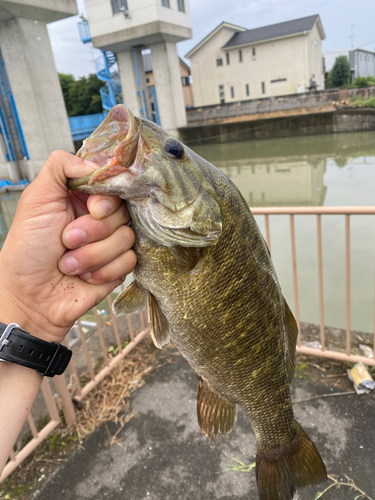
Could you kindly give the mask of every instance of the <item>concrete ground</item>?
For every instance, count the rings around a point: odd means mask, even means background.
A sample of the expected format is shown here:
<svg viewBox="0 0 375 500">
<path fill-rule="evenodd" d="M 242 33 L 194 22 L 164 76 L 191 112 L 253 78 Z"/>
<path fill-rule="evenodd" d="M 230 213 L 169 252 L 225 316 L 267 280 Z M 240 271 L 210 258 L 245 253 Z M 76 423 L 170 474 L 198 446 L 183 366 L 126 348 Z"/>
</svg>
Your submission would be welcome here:
<svg viewBox="0 0 375 500">
<path fill-rule="evenodd" d="M 249 472 L 219 472 L 226 468 L 226 464 L 236 464 L 228 455 L 247 464 L 254 462 L 256 447 L 254 433 L 245 415 L 240 411 L 232 433 L 209 442 L 198 428 L 196 413 L 196 375 L 180 355 L 169 352 L 162 356 L 160 366 L 150 374 L 144 387 L 133 393 L 131 406 L 137 413 L 118 434 L 118 443 L 108 447 L 108 430 L 112 436 L 116 430 L 115 424 L 100 427 L 84 441 L 82 448 L 78 450 L 56 472 L 49 482 L 33 497 L 38 500 L 99 500 L 103 499 L 114 500 L 258 500 L 254 468 Z M 348 482 L 347 475 L 370 498 L 375 498 L 375 395 L 359 396 L 355 394 L 311 399 L 294 405 L 297 418 L 310 435 L 320 452 L 330 474 L 336 475 L 344 482 Z M 336 386 L 296 378 L 292 386 L 292 400 L 299 400 L 341 391 Z M 325 500 L 354 500 L 360 493 L 344 485 L 339 489 L 333 487 L 321 497 Z M 325 484 L 298 491 L 294 500 L 314 500 L 317 493 L 330 485 L 330 480 Z"/>
</svg>

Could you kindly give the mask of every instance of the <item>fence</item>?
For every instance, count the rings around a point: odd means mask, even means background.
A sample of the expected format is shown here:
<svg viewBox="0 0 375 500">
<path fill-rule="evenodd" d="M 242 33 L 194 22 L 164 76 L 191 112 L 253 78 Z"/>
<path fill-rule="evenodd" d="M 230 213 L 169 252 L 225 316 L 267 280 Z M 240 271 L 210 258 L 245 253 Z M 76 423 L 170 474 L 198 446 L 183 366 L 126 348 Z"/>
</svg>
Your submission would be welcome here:
<svg viewBox="0 0 375 500">
<path fill-rule="evenodd" d="M 351 354 L 351 329 L 350 306 L 351 302 L 350 285 L 350 217 L 357 215 L 375 215 L 375 207 L 277 207 L 265 208 L 252 208 L 253 215 L 265 215 L 265 235 L 268 246 L 271 252 L 270 224 L 269 220 L 270 216 L 289 215 L 290 221 L 291 249 L 295 307 L 295 314 L 299 331 L 297 342 L 297 352 L 317 356 L 350 362 L 356 362 L 361 361 L 365 364 L 375 366 L 375 360 L 362 356 Z M 130 342 L 123 348 L 119 327 L 120 323 L 113 314 L 111 296 L 108 301 L 115 343 L 119 353 L 110 360 L 105 338 L 96 307 L 93 311 L 96 324 L 97 338 L 103 358 L 104 365 L 96 374 L 90 355 L 86 338 L 81 321 L 77 321 L 85 364 L 85 368 L 89 375 L 89 381 L 81 388 L 74 355 L 68 367 L 72 384 L 67 384 L 65 375 L 53 378 L 57 394 L 53 395 L 48 381 L 44 378 L 41 389 L 51 420 L 39 431 L 30 413 L 27 421 L 33 438 L 16 454 L 12 453 L 0 479 L 2 482 L 61 422 L 59 410 L 62 410 L 66 424 L 69 425 L 75 421 L 75 410 L 72 401 L 72 397 L 80 401 L 140 342 L 148 332 L 146 313 L 122 318 L 122 326 L 126 324 L 127 332 Z M 324 293 L 322 239 L 322 230 L 321 219 L 322 215 L 345 215 L 346 309 L 346 352 L 339 352 L 326 349 L 324 314 Z M 309 214 L 316 217 L 317 225 L 317 246 L 319 289 L 320 327 L 320 340 L 321 348 L 314 348 L 303 346 L 301 342 L 296 246 L 295 227 L 295 216 Z"/>
<path fill-rule="evenodd" d="M 354 355 L 351 354 L 351 323 L 350 308 L 351 304 L 350 269 L 350 217 L 353 215 L 375 215 L 375 207 L 273 207 L 269 208 L 251 208 L 254 215 L 265 215 L 265 228 L 267 244 L 271 252 L 271 247 L 269 215 L 289 215 L 290 219 L 291 250 L 292 256 L 293 281 L 295 310 L 295 314 L 299 332 L 297 340 L 297 352 L 317 356 L 339 360 L 347 362 L 356 362 L 361 361 L 365 364 L 375 366 L 375 360 L 364 356 Z M 328 350 L 326 348 L 324 313 L 323 259 L 322 246 L 322 234 L 321 215 L 345 215 L 345 268 L 346 290 L 346 353 Z M 312 348 L 301 345 L 301 332 L 300 323 L 296 249 L 295 226 L 294 216 L 299 214 L 302 215 L 315 215 L 317 222 L 317 245 L 318 267 L 319 295 L 320 327 L 320 340 L 321 348 Z M 374 347 L 375 345 L 375 330 L 374 332 Z"/>
<path fill-rule="evenodd" d="M 95 307 L 93 313 L 95 319 L 97 338 L 100 348 L 99 356 L 103 361 L 103 366 L 96 373 L 93 361 L 98 361 L 98 355 L 96 360 L 92 359 L 81 320 L 77 322 L 82 349 L 85 362 L 83 371 L 81 362 L 81 371 L 88 372 L 89 380 L 82 388 L 76 365 L 76 353 L 74 349 L 72 358 L 67 370 L 71 383 L 67 383 L 66 373 L 51 380 L 44 379 L 41 387 L 42 399 L 39 395 L 39 400 L 43 399 L 51 420 L 39 431 L 30 411 L 27 422 L 32 438 L 25 446 L 16 453 L 12 452 L 0 478 L 0 483 L 9 476 L 14 469 L 34 451 L 43 440 L 61 424 L 60 410 L 62 411 L 67 425 L 71 425 L 76 417 L 75 409 L 72 400 L 74 395 L 75 401 L 79 401 L 89 394 L 103 379 L 148 333 L 147 320 L 145 312 L 129 317 L 122 317 L 121 321 L 117 320 L 112 311 L 112 302 L 110 294 L 106 299 L 110 313 L 114 337 L 110 338 L 112 331 L 104 335 L 98 311 Z M 106 342 L 112 341 L 118 350 L 118 354 L 110 358 L 108 354 L 108 346 Z M 119 326 L 126 332 L 127 339 L 121 337 Z M 57 394 L 52 393 L 50 384 L 52 380 Z M 124 340 L 130 340 L 124 348 L 123 344 Z"/>
<path fill-rule="evenodd" d="M 312 108 L 320 106 L 330 106 L 334 100 L 335 102 L 350 99 L 354 94 L 361 95 L 366 99 L 375 95 L 375 87 L 368 87 L 360 89 L 335 89 L 331 91 L 324 91 L 312 93 L 279 96 L 227 103 L 220 104 L 187 109 L 187 121 L 189 125 L 195 125 L 243 116 L 261 113 L 268 113 L 291 110 L 301 108 Z"/>
</svg>

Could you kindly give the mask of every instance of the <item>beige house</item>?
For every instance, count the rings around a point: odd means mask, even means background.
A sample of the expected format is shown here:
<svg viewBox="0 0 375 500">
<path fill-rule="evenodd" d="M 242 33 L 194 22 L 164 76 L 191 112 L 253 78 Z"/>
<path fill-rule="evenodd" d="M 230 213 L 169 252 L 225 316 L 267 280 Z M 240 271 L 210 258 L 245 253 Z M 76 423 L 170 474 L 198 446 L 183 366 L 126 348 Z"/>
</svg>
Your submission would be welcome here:
<svg viewBox="0 0 375 500">
<path fill-rule="evenodd" d="M 274 96 L 302 93 L 312 88 L 324 89 L 324 72 L 322 56 L 322 40 L 326 38 L 319 14 L 250 30 L 229 23 L 223 22 L 207 36 L 185 56 L 191 60 L 191 69 L 194 86 L 194 94 L 195 106 L 202 106 Z"/>
</svg>

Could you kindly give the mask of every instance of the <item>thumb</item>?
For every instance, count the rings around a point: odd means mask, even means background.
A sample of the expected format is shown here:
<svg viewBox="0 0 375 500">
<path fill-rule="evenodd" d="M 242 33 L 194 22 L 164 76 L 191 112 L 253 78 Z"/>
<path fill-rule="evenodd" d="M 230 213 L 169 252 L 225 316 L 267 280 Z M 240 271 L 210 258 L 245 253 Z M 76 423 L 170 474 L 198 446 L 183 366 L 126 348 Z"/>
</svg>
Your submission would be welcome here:
<svg viewBox="0 0 375 500">
<path fill-rule="evenodd" d="M 86 175 L 94 170 L 98 169 L 99 165 L 89 161 L 80 158 L 67 152 L 58 150 L 51 153 L 35 180 L 30 187 L 30 188 L 34 186 L 37 190 L 42 189 L 42 192 L 46 195 L 54 193 L 53 194 L 54 199 L 56 199 L 56 188 L 61 191 L 61 195 L 65 198 L 68 191 L 68 189 L 66 185 L 69 178 L 80 177 Z"/>
</svg>

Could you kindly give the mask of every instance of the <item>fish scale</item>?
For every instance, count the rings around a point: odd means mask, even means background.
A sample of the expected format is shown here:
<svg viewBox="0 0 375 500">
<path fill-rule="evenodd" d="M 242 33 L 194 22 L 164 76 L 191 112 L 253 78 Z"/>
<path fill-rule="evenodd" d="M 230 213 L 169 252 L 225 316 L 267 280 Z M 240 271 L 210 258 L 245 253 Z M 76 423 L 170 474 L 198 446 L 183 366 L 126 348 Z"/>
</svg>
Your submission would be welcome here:
<svg viewBox="0 0 375 500">
<path fill-rule="evenodd" d="M 197 408 L 199 425 L 208 438 L 229 433 L 234 425 L 237 405 L 245 411 L 254 429 L 257 440 L 257 483 L 261 500 L 291 500 L 296 488 L 314 484 L 326 479 L 325 467 L 313 443 L 294 418 L 289 387 L 294 371 L 297 325 L 283 297 L 266 245 L 248 206 L 236 187 L 224 174 L 154 124 L 134 116 L 121 105 L 114 108 L 100 127 L 101 134 L 107 125 L 113 131 L 113 121 L 121 121 L 119 129 L 130 131 L 123 141 L 112 139 L 116 149 L 106 144 L 100 149 L 101 137 L 93 133 L 79 153 L 82 158 L 95 161 L 96 155 L 108 155 L 108 165 L 116 165 L 116 177 L 106 164 L 88 176 L 70 181 L 69 188 L 91 193 L 120 195 L 126 201 L 136 238 L 134 248 L 138 260 L 134 271 L 135 281 L 114 302 L 115 314 L 138 312 L 147 306 L 151 334 L 157 347 L 161 347 L 171 339 L 198 376 L 198 395 Z M 173 159 L 170 151 L 176 152 L 178 158 Z M 124 164 L 126 157 L 130 163 Z"/>
</svg>

